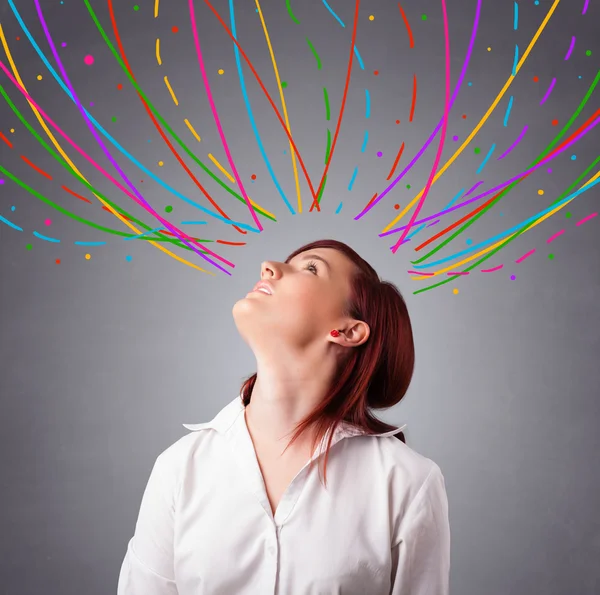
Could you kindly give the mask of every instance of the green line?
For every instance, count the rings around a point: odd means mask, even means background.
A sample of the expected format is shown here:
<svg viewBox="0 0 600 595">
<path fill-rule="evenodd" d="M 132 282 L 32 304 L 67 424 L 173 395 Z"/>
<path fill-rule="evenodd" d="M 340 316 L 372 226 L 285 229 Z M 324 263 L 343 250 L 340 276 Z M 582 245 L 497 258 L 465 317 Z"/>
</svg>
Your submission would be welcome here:
<svg viewBox="0 0 600 595">
<path fill-rule="evenodd" d="M 290 0 L 286 0 L 286 5 L 288 13 L 290 17 L 296 24 L 300 24 L 299 20 L 296 18 L 292 11 L 290 3 Z"/>
<path fill-rule="evenodd" d="M 316 50 L 311 42 L 307 37 L 306 41 L 317 63 L 317 67 L 320 71 L 322 67 L 322 64 L 319 56 Z"/>
<path fill-rule="evenodd" d="M 231 189 L 206 166 L 183 142 L 175 133 L 159 112 L 154 107 L 154 106 L 130 74 L 121 58 L 103 29 L 89 3 L 89 0 L 84 0 L 89 12 L 105 42 L 113 54 L 127 77 L 136 90 L 144 100 L 150 109 L 156 117 L 181 147 L 195 163 L 227 192 L 236 198 L 242 203 L 247 204 L 245 199 Z M 273 221 L 277 221 L 276 218 L 268 214 L 262 209 L 258 207 L 253 207 L 256 211 L 265 217 Z"/>
<path fill-rule="evenodd" d="M 327 182 L 327 175 L 326 175 L 323 181 L 323 183 L 317 199 L 318 204 L 320 204 L 323 193 Z"/>
<path fill-rule="evenodd" d="M 498 202 L 511 190 L 527 177 L 525 176 L 515 181 L 504 189 L 496 198 L 479 213 L 470 220 L 466 222 L 463 226 L 439 245 L 421 258 L 415 261 L 410 261 L 414 264 L 419 264 L 437 252 L 449 243 L 453 239 L 469 227 Z M 600 70 L 599 70 L 592 84 L 577 109 L 567 123 L 555 138 L 537 158 L 526 169 L 533 167 L 539 163 L 552 149 L 564 135 L 582 111 L 594 90 L 600 80 Z"/>
<path fill-rule="evenodd" d="M 326 165 L 329 158 L 330 151 L 331 145 L 331 134 L 330 129 L 327 129 L 327 139 L 326 152 L 324 162 L 325 166 Z"/>
<path fill-rule="evenodd" d="M 324 100 L 325 104 L 326 114 L 326 120 L 329 121 L 330 119 L 330 108 L 329 103 L 328 92 L 326 87 L 323 87 Z"/>
<path fill-rule="evenodd" d="M 521 230 L 520 230 L 513 236 L 509 238 L 496 248 L 488 253 L 475 263 L 464 270 L 463 272 L 468 272 L 489 258 L 522 234 L 535 224 L 537 220 L 534 220 L 528 224 Z M 562 200 L 571 193 L 571 191 L 600 160 L 600 155 L 586 169 L 550 206 L 552 206 Z M 413 292 L 413 294 L 417 294 L 438 287 L 455 279 L 462 275 L 454 275 L 441 282 Z"/>
</svg>

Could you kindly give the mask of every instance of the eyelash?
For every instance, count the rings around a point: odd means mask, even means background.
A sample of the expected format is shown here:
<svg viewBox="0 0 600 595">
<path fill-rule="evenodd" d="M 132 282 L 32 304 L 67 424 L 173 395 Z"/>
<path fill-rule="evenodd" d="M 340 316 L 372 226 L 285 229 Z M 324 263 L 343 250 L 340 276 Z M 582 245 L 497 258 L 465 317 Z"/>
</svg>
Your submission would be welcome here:
<svg viewBox="0 0 600 595">
<path fill-rule="evenodd" d="M 316 271 L 312 274 L 316 274 L 318 271 L 318 269 L 316 264 L 314 261 L 310 261 L 312 262 L 307 263 L 306 269 L 310 269 L 312 266 L 315 270 Z"/>
</svg>

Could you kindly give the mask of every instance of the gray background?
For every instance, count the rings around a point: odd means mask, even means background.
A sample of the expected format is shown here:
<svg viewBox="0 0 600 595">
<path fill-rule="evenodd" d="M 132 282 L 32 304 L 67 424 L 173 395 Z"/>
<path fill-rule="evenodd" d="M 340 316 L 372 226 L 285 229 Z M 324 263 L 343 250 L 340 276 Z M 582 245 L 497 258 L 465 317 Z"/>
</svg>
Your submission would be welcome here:
<svg viewBox="0 0 600 595">
<path fill-rule="evenodd" d="M 446 477 L 452 532 L 451 593 L 459 595 L 589 595 L 600 592 L 599 351 L 599 267 L 598 216 L 577 228 L 574 224 L 597 209 L 597 186 L 478 267 L 506 266 L 496 273 L 475 273 L 419 295 L 412 292 L 425 285 L 406 274 L 415 253 L 405 245 L 394 255 L 389 250 L 399 236 L 381 238 L 377 235 L 426 183 L 438 145 L 438 138 L 403 181 L 360 221 L 352 220 L 375 192 L 382 192 L 399 145 L 407 143 L 397 174 L 418 151 L 444 113 L 444 33 L 440 2 L 403 2 L 416 42 L 412 50 L 396 2 L 362 2 L 356 41 L 365 69 L 355 62 L 343 121 L 320 211 L 309 213 L 309 192 L 302 182 L 303 214 L 291 215 L 277 192 L 259 152 L 241 95 L 232 42 L 204 3 L 196 2 L 196 17 L 209 80 L 236 165 L 251 197 L 277 215 L 277 224 L 261 218 L 265 232 L 243 235 L 166 192 L 109 144 L 112 154 L 153 207 L 180 229 L 206 239 L 248 243 L 244 247 L 205 244 L 237 265 L 229 277 L 186 249 L 173 251 L 217 275 L 211 276 L 176 262 L 143 240 L 126 242 L 66 217 L 7 179 L 0 189 L 0 214 L 23 229 L 21 233 L 0 221 L 0 393 L 3 431 L 0 435 L 0 593 L 7 594 L 113 594 L 126 545 L 133 532 L 142 493 L 156 456 L 186 432 L 180 424 L 209 420 L 237 394 L 243 377 L 255 370 L 252 355 L 237 335 L 230 308 L 257 280 L 262 259 L 281 259 L 302 243 L 329 236 L 347 242 L 405 293 L 414 327 L 417 354 L 416 375 L 404 402 L 381 416 L 394 424 L 408 423 L 408 445 L 439 463 Z M 433 187 L 422 212 L 429 216 L 482 178 L 485 190 L 523 171 L 564 125 L 587 91 L 598 70 L 600 5 L 593 1 L 582 17 L 583 0 L 563 0 L 512 86 L 472 143 Z M 321 1 L 291 2 L 299 24 L 292 22 L 283 0 L 261 3 L 285 89 L 293 136 L 316 186 L 323 169 L 327 127 L 333 132 L 338 116 L 351 39 L 353 2 L 329 2 L 346 27 L 342 27 Z M 193 46 L 187 2 L 162 2 L 157 20 L 150 0 L 140 0 L 138 12 L 131 2 L 116 2 L 115 15 L 130 65 L 142 89 L 182 139 L 220 177 L 207 152 L 231 171 L 214 125 Z M 162 142 L 131 85 L 102 40 L 82 1 L 41 2 L 47 24 L 77 95 L 109 133 L 165 182 L 204 206 L 211 207 Z M 516 43 L 522 54 L 552 3 L 519 2 L 519 28 L 513 30 L 513 3 L 484 1 L 470 67 L 450 117 L 442 164 L 479 121 L 509 77 Z M 2 101 L 0 129 L 15 146 L 0 142 L 0 165 L 64 208 L 99 224 L 130 232 L 50 157 Z M 480 242 L 547 208 L 596 157 L 599 136 L 594 130 L 552 164 L 553 174 L 540 169 L 437 255 L 446 257 L 466 247 L 466 236 Z M 32 97 L 101 166 L 118 178 L 75 107 L 47 71 L 4 0 L 0 17 L 14 60 Z M 287 138 L 248 68 L 243 73 L 263 144 L 289 202 L 297 204 Z M 239 39 L 280 110 L 282 105 L 255 4 L 238 2 L 235 11 Z M 476 8 L 475 0 L 454 0 L 448 5 L 453 90 L 466 54 Z M 153 227 L 160 225 L 58 137 L 72 159 L 99 190 Z M 216 185 L 186 155 L 185 161 L 231 218 L 252 224 L 248 209 Z M 32 1 L 16 0 L 17 10 L 56 69 Z M 47 139 L 24 99 L 2 72 L 0 82 L 34 128 Z M 111 41 L 115 38 L 105 2 L 91 2 Z M 445 217 L 439 225 L 416 236 L 422 241 L 469 211 L 469 206 Z M 496 161 L 527 123 L 530 131 L 509 157 Z M 414 72 L 419 77 L 415 121 L 408 123 Z M 573 126 L 579 127 L 599 105 L 596 91 Z M 88 205 L 59 190 L 62 183 L 92 200 Z M 475 173 L 493 142 L 497 150 L 480 176 Z M 180 101 L 175 107 L 162 81 L 166 73 Z M 53 176 L 52 182 L 31 170 L 21 154 Z M 304 38 L 310 38 L 324 65 L 319 71 Z M 328 87 L 332 118 L 326 122 L 322 86 Z M 538 104 L 554 76 L 557 86 L 543 107 Z M 229 3 L 220 0 L 215 5 L 229 25 Z M 510 94 L 515 101 L 507 127 L 502 123 Z M 161 37 L 162 67 L 155 60 L 155 37 Z M 183 120 L 188 117 L 203 140 L 196 142 Z M 74 241 L 107 241 L 103 247 L 82 247 Z M 573 35 L 578 39 L 571 59 L 563 61 Z M 365 119 L 365 88 L 371 96 L 371 116 Z M 62 241 L 51 243 L 32 236 L 34 230 Z M 518 265 L 513 262 L 534 247 L 537 253 Z M 563 228 L 566 232 L 548 247 L 546 239 Z M 355 165 L 359 170 L 351 192 L 347 188 Z M 207 221 L 207 225 L 178 225 L 191 219 Z M 96 58 L 91 68 L 82 62 L 88 52 Z M 361 153 L 365 128 L 370 140 Z"/>
</svg>

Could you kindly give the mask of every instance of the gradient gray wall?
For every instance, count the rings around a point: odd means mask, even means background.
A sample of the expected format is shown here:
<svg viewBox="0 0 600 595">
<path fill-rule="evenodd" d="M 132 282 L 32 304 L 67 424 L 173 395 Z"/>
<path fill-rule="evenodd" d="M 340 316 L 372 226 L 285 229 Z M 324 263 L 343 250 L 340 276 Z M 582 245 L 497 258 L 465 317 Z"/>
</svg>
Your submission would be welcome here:
<svg viewBox="0 0 600 595">
<path fill-rule="evenodd" d="M 263 259 L 281 259 L 302 243 L 329 236 L 349 243 L 405 294 L 412 317 L 418 354 L 414 381 L 403 403 L 381 415 L 387 422 L 408 423 L 407 443 L 439 464 L 446 477 L 452 532 L 451 593 L 458 595 L 590 595 L 600 592 L 599 351 L 599 216 L 575 225 L 598 209 L 598 187 L 581 194 L 566 207 L 515 240 L 471 272 L 433 290 L 414 294 L 429 282 L 411 279 L 416 246 L 487 199 L 447 214 L 393 254 L 389 249 L 400 236 L 377 236 L 426 184 L 435 157 L 440 136 L 399 184 L 359 222 L 353 219 L 376 192 L 381 193 L 402 141 L 406 148 L 394 175 L 399 174 L 424 144 L 444 113 L 445 77 L 444 24 L 440 1 L 402 2 L 414 36 L 413 49 L 396 2 L 361 2 L 356 42 L 365 69 L 355 60 L 342 124 L 319 212 L 309 213 L 310 193 L 300 172 L 303 213 L 290 214 L 261 156 L 243 99 L 231 40 L 205 3 L 195 2 L 198 31 L 212 93 L 238 173 L 253 200 L 276 215 L 277 223 L 261 218 L 264 232 L 242 234 L 170 193 L 103 138 L 115 160 L 154 209 L 184 232 L 213 242 L 205 245 L 236 264 L 229 277 L 190 251 L 164 243 L 174 253 L 216 275 L 204 274 L 162 253 L 144 239 L 131 241 L 85 224 L 51 207 L 3 172 L 0 196 L 0 219 L 0 387 L 2 427 L 0 457 L 0 592 L 5 595 L 106 595 L 115 592 L 118 574 L 154 459 L 187 431 L 180 424 L 209 420 L 236 395 L 243 378 L 254 370 L 253 356 L 237 335 L 230 308 L 256 282 Z M 421 214 L 429 217 L 481 179 L 479 194 L 523 172 L 563 128 L 583 100 L 598 73 L 600 5 L 592 0 L 583 16 L 584 0 L 562 0 L 511 86 L 475 138 L 431 189 Z M 339 22 L 322 1 L 291 2 L 295 23 L 282 0 L 261 3 L 282 81 L 292 133 L 315 187 L 323 171 L 328 129 L 335 132 L 351 42 L 354 2 L 330 1 Z M 153 0 L 115 2 L 115 18 L 128 62 L 141 89 L 193 153 L 230 188 L 236 189 L 207 157 L 209 152 L 231 173 L 213 118 L 195 54 L 188 3 L 162 0 L 156 19 Z M 47 25 L 78 98 L 112 137 L 165 183 L 208 209 L 212 207 L 160 137 L 125 74 L 103 40 L 83 1 L 40 2 Z M 512 71 L 516 44 L 521 57 L 554 2 L 518 1 L 519 23 L 514 30 L 514 3 L 484 0 L 469 68 L 450 115 L 441 168 L 485 115 Z M 27 186 L 78 217 L 119 232 L 132 233 L 42 147 L 2 99 L 0 130 L 14 147 L 0 140 L 0 165 Z M 429 260 L 444 258 L 497 235 L 546 209 L 596 160 L 599 135 L 594 129 L 553 162 L 527 178 L 465 232 Z M 35 52 L 7 0 L 2 0 L 0 20 L 13 60 L 32 98 L 88 155 L 122 183 L 78 111 Z M 288 139 L 248 67 L 243 66 L 244 80 L 262 143 L 286 198 L 298 210 Z M 280 111 L 281 102 L 262 27 L 253 2 L 236 2 L 235 15 L 238 38 Z M 477 8 L 476 0 L 448 1 L 452 91 L 465 60 Z M 94 188 L 153 228 L 161 224 L 125 195 L 55 132 L 62 147 Z M 176 144 L 187 166 L 232 219 L 253 225 L 249 210 L 213 180 Z M 57 69 L 32 0 L 16 0 L 14 5 L 52 67 Z M 22 95 L 2 71 L 0 84 L 27 121 L 53 147 Z M 560 142 L 577 130 L 599 106 L 596 90 Z M 90 3 L 110 41 L 116 40 L 106 2 Z M 528 125 L 528 133 L 508 157 L 497 159 Z M 414 72 L 419 80 L 414 119 L 409 123 Z M 229 27 L 230 3 L 214 2 Z M 176 107 L 162 79 L 167 75 L 179 101 Z M 493 143 L 496 151 L 479 175 L 477 170 Z M 323 87 L 328 89 L 330 120 L 326 120 Z M 60 189 L 64 185 L 91 201 L 87 203 Z M 569 192 L 573 192 L 597 172 L 597 165 Z M 556 85 L 546 102 L 539 104 L 554 77 Z M 187 118 L 202 139 L 198 143 L 183 120 Z M 306 41 L 307 36 L 320 57 L 321 70 Z M 20 155 L 51 176 L 51 180 L 35 171 Z M 506 127 L 504 121 L 510 95 L 514 102 Z M 370 114 L 366 119 L 365 88 L 370 94 Z M 518 264 L 514 262 L 535 247 L 536 253 Z M 564 59 L 574 36 L 576 41 L 569 60 Z M 162 66 L 154 54 L 159 37 Z M 359 168 L 352 189 L 348 189 L 355 166 Z M 218 239 L 246 246 L 218 245 Z M 0 58 L 12 74 L 5 53 Z"/>
</svg>

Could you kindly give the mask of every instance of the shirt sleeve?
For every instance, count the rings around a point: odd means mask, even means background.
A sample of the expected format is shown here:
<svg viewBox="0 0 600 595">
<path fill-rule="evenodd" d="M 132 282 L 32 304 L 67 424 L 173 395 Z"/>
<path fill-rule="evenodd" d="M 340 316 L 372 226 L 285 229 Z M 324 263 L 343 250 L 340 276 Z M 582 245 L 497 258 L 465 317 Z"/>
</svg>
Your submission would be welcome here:
<svg viewBox="0 0 600 595">
<path fill-rule="evenodd" d="M 398 542 L 392 548 L 392 575 L 390 595 L 448 595 L 449 591 L 450 556 L 450 532 L 448 516 L 448 504 L 444 478 L 439 468 L 436 464 L 432 469 L 408 511 Z"/>
<path fill-rule="evenodd" d="M 178 595 L 174 574 L 174 557 L 173 553 L 174 531 L 174 498 L 176 486 L 176 479 L 173 467 L 163 453 L 156 460 L 143 495 L 134 535 L 129 541 L 125 557 L 122 564 L 118 580 L 117 595 Z"/>
</svg>

